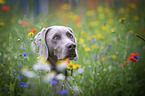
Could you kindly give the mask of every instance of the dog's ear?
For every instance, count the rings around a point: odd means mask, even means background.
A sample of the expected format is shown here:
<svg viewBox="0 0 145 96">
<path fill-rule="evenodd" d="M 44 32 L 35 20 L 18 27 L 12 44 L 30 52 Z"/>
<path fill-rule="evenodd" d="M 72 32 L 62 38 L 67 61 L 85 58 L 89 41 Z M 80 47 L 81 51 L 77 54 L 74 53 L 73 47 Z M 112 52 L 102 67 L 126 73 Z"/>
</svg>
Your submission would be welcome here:
<svg viewBox="0 0 145 96">
<path fill-rule="evenodd" d="M 70 27 L 66 27 L 72 32 L 70 33 L 74 33 L 72 29 Z"/>
<path fill-rule="evenodd" d="M 32 46 L 34 51 L 36 52 L 38 48 L 39 55 L 40 53 L 40 57 L 43 56 L 44 56 L 47 61 L 48 55 L 48 51 L 49 53 L 48 47 L 46 41 L 46 36 L 47 34 L 51 28 L 49 27 L 47 28 L 43 28 L 34 38 L 34 42 L 32 42 Z"/>
</svg>

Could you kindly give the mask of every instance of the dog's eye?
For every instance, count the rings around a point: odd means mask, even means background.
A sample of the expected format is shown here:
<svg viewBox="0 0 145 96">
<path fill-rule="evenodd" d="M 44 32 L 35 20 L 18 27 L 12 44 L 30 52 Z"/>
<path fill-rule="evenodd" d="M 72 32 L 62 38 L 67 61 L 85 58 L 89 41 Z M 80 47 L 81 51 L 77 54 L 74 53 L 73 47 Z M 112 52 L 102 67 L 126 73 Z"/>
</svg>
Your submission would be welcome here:
<svg viewBox="0 0 145 96">
<path fill-rule="evenodd" d="M 67 35 L 69 38 L 73 38 L 73 36 L 69 33 L 67 33 Z"/>
<path fill-rule="evenodd" d="M 60 35 L 55 35 L 53 38 L 53 40 L 59 40 L 60 39 Z"/>
</svg>

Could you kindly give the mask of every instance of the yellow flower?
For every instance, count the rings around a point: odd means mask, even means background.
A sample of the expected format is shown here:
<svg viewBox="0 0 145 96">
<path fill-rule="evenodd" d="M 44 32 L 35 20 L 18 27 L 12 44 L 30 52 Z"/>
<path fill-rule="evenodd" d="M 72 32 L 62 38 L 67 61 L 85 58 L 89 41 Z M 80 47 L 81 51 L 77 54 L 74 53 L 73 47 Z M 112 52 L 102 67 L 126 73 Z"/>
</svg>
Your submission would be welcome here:
<svg viewBox="0 0 145 96">
<path fill-rule="evenodd" d="M 82 46 L 84 47 L 88 46 L 87 45 L 83 43 Z"/>
<path fill-rule="evenodd" d="M 124 18 L 120 18 L 119 21 L 120 22 L 124 21 L 125 20 L 126 20 L 125 16 Z"/>
<path fill-rule="evenodd" d="M 97 37 L 97 39 L 103 39 L 104 37 L 100 34 L 98 34 Z"/>
<path fill-rule="evenodd" d="M 92 38 L 88 36 L 87 39 L 88 40 L 92 40 Z"/>
<path fill-rule="evenodd" d="M 111 28 L 111 32 L 115 32 L 115 28 Z"/>
<path fill-rule="evenodd" d="M 91 21 L 93 22 L 89 22 L 89 25 L 93 27 L 98 26 L 99 26 L 99 22 L 97 21 Z"/>
<path fill-rule="evenodd" d="M 97 11 L 102 12 L 103 11 L 103 7 L 102 6 L 98 6 L 97 9 Z"/>
<path fill-rule="evenodd" d="M 105 68 L 102 70 L 106 71 L 108 69 Z"/>
<path fill-rule="evenodd" d="M 69 4 L 63 4 L 62 6 L 61 4 L 61 9 L 65 10 L 69 10 Z"/>
<path fill-rule="evenodd" d="M 68 18 L 73 18 L 74 13 L 72 12 L 68 12 L 67 14 Z"/>
<path fill-rule="evenodd" d="M 134 31 L 132 30 L 129 31 L 132 35 Z"/>
<path fill-rule="evenodd" d="M 112 59 L 116 59 L 117 57 L 117 55 L 114 55 L 113 54 Z"/>
<path fill-rule="evenodd" d="M 106 26 L 102 26 L 102 30 L 107 30 L 107 27 Z"/>
<path fill-rule="evenodd" d="M 4 26 L 4 23 L 2 22 L 0 22 L 0 26 Z"/>
<path fill-rule="evenodd" d="M 92 39 L 96 38 L 96 35 L 94 35 L 93 34 Z"/>
<path fill-rule="evenodd" d="M 110 18 L 106 21 L 110 24 L 112 24 L 113 20 L 114 19 Z"/>
<path fill-rule="evenodd" d="M 107 13 L 109 12 L 109 9 L 108 8 L 104 8 L 104 12 Z"/>
<path fill-rule="evenodd" d="M 80 17 L 78 15 L 74 15 L 73 17 L 74 21 L 79 22 L 80 21 Z"/>
<path fill-rule="evenodd" d="M 100 13 L 99 16 L 100 19 L 104 19 L 105 17 L 103 13 Z"/>
<path fill-rule="evenodd" d="M 3 66 L 3 64 L 0 65 Z"/>
<path fill-rule="evenodd" d="M 34 33 L 32 32 L 31 31 L 28 35 L 28 37 L 34 36 Z"/>
<path fill-rule="evenodd" d="M 81 35 L 83 35 L 87 32 L 83 31 L 82 30 Z"/>
<path fill-rule="evenodd" d="M 124 12 L 124 8 L 120 8 L 119 11 L 120 14 L 123 14 Z"/>
<path fill-rule="evenodd" d="M 139 20 L 139 17 L 138 16 L 134 16 L 134 20 L 137 21 Z"/>
<path fill-rule="evenodd" d="M 77 68 L 77 66 L 73 64 L 72 68 L 75 69 Z"/>
<path fill-rule="evenodd" d="M 98 46 L 94 45 L 90 47 L 93 49 L 98 49 Z"/>
<path fill-rule="evenodd" d="M 95 14 L 95 10 L 90 10 L 88 11 L 87 11 L 86 15 L 89 16 L 91 16 Z"/>
<path fill-rule="evenodd" d="M 70 62 L 67 67 L 67 69 L 76 69 L 78 67 L 75 65 L 71 62 Z"/>
<path fill-rule="evenodd" d="M 87 47 L 88 48 L 85 48 L 86 53 L 87 52 L 91 49 Z"/>
<path fill-rule="evenodd" d="M 80 66 L 82 65 L 76 64 L 76 68 L 78 68 L 78 69 L 82 67 Z"/>
<path fill-rule="evenodd" d="M 1 5 L 5 4 L 5 0 L 0 0 L 0 5 Z"/>
<path fill-rule="evenodd" d="M 79 40 L 79 44 L 82 43 L 84 43 L 85 40 L 81 38 Z"/>
<path fill-rule="evenodd" d="M 132 9 L 136 9 L 136 5 L 133 3 L 131 3 L 130 6 Z"/>
<path fill-rule="evenodd" d="M 9 74 L 9 71 L 6 71 L 7 74 Z"/>
</svg>

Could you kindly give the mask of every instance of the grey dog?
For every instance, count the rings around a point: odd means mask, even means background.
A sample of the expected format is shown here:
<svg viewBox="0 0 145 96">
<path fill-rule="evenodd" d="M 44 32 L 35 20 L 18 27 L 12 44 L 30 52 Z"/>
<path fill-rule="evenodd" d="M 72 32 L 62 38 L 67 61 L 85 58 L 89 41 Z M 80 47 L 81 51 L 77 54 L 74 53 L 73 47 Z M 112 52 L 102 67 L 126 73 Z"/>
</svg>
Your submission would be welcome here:
<svg viewBox="0 0 145 96">
<path fill-rule="evenodd" d="M 50 26 L 52 27 L 44 28 L 35 36 L 34 41 L 35 42 L 32 42 L 33 49 L 35 52 L 37 48 L 39 48 L 39 52 L 40 56 L 45 56 L 47 61 L 48 59 L 52 65 L 52 68 L 55 68 L 56 66 L 56 62 L 59 60 L 69 58 L 71 60 L 77 60 L 78 58 L 77 50 L 76 39 L 75 37 L 72 29 L 68 27 L 62 26 Z"/>
</svg>

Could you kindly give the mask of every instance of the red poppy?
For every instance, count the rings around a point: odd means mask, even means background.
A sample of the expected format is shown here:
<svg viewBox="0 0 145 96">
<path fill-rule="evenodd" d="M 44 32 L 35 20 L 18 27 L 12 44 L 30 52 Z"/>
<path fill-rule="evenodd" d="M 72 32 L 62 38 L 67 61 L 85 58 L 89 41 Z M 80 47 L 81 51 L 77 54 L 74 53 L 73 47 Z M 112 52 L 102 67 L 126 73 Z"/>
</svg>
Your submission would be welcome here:
<svg viewBox="0 0 145 96">
<path fill-rule="evenodd" d="M 136 60 L 132 55 L 130 58 L 129 56 L 129 60 L 131 60 L 133 62 L 138 62 L 137 58 Z"/>
<path fill-rule="evenodd" d="M 129 54 L 132 56 L 139 56 L 139 53 L 134 54 L 136 53 L 134 53 Z"/>
<path fill-rule="evenodd" d="M 33 30 L 29 28 L 28 27 L 28 31 L 31 32 Z"/>
<path fill-rule="evenodd" d="M 125 67 L 125 64 L 121 63 L 121 66 L 124 67 Z"/>
<path fill-rule="evenodd" d="M 2 11 L 7 12 L 9 11 L 9 7 L 7 6 L 2 6 L 1 9 Z"/>
<path fill-rule="evenodd" d="M 38 31 L 36 29 L 32 29 L 32 32 L 35 33 Z"/>
<path fill-rule="evenodd" d="M 64 60 L 68 63 L 70 63 L 70 59 L 68 58 L 67 58 Z"/>
<path fill-rule="evenodd" d="M 125 62 L 128 64 L 129 64 L 129 61 Z"/>
<path fill-rule="evenodd" d="M 26 27 L 29 25 L 29 22 L 26 22 L 22 21 L 21 24 L 21 26 Z"/>
</svg>

